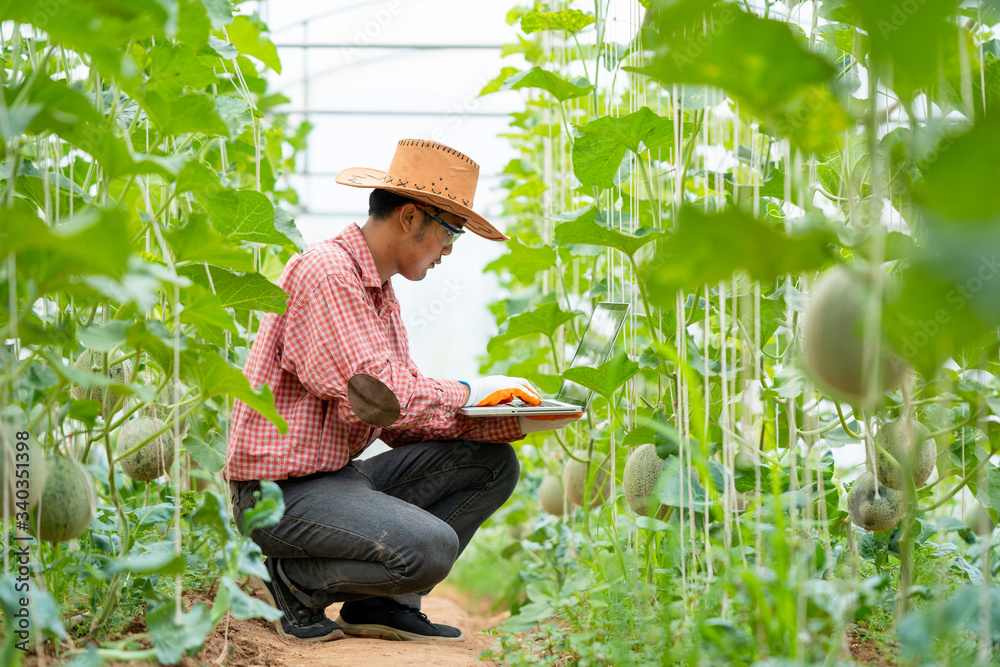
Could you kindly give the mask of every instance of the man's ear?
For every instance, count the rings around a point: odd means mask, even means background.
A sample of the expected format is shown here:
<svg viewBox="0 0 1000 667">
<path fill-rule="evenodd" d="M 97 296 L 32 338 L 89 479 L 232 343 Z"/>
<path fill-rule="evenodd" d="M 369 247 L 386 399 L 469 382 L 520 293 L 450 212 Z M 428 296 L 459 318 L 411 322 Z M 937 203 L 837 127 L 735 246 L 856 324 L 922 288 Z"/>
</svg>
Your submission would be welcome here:
<svg viewBox="0 0 1000 667">
<path fill-rule="evenodd" d="M 404 204 L 397 212 L 398 216 L 394 219 L 404 233 L 409 233 L 419 222 L 415 220 L 418 209 L 411 203 Z"/>
</svg>

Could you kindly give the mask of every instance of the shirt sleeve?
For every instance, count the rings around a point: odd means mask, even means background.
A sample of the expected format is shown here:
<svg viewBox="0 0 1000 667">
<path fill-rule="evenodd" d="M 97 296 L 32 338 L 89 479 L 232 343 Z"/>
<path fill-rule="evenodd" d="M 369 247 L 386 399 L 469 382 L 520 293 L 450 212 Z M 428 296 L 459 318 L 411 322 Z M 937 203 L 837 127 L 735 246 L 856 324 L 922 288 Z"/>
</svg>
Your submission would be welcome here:
<svg viewBox="0 0 1000 667">
<path fill-rule="evenodd" d="M 323 277 L 309 293 L 293 301 L 288 312 L 281 366 L 295 375 L 308 391 L 323 400 L 329 401 L 336 410 L 336 417 L 352 424 L 362 423 L 347 401 L 347 382 L 354 374 L 362 373 L 375 377 L 393 392 L 400 404 L 400 415 L 392 428 L 405 429 L 447 422 L 465 400 L 465 388 L 456 381 L 432 379 L 422 375 L 407 359 L 397 358 L 393 351 L 388 323 L 391 316 L 388 312 L 378 313 L 359 278 L 348 275 L 331 274 Z"/>
</svg>

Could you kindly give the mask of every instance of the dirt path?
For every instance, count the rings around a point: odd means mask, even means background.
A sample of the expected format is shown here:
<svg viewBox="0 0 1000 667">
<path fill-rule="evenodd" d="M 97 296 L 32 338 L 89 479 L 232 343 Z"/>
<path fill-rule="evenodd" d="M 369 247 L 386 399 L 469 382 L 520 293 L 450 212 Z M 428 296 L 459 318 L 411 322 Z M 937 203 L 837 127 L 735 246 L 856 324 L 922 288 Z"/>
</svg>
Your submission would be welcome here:
<svg viewBox="0 0 1000 667">
<path fill-rule="evenodd" d="M 458 642 L 413 641 L 400 642 L 355 638 L 350 637 L 332 642 L 312 643 L 286 641 L 276 634 L 273 624 L 258 618 L 241 620 L 230 617 L 222 622 L 208 637 L 204 647 L 197 656 L 184 658 L 179 665 L 185 667 L 382 667 L 426 666 L 457 667 L 496 665 L 491 661 L 481 661 L 478 656 L 494 644 L 494 637 L 478 633 L 498 627 L 509 613 L 491 614 L 488 609 L 472 609 L 464 595 L 447 585 L 440 585 L 423 600 L 423 610 L 432 621 L 459 627 L 465 638 Z M 146 627 L 141 618 L 136 618 L 125 629 L 124 636 L 145 633 Z M 184 595 L 185 608 L 198 601 L 211 604 L 211 600 L 189 592 Z M 133 661 L 129 662 L 106 662 L 107 667 L 148 667 L 149 663 Z M 49 667 L 58 662 L 53 645 L 47 642 L 45 666 Z M 33 652 L 21 663 L 25 667 L 39 667 L 40 661 Z M 339 614 L 340 604 L 327 608 L 327 615 L 334 620 Z M 149 648 L 151 644 L 148 638 L 138 640 L 139 648 Z"/>
<path fill-rule="evenodd" d="M 212 665 L 228 646 L 232 647 L 230 658 L 220 663 L 232 667 L 323 667 L 356 666 L 374 667 L 428 666 L 457 667 L 491 665 L 495 663 L 479 660 L 479 655 L 493 644 L 494 638 L 477 633 L 497 627 L 506 617 L 507 613 L 491 615 L 469 610 L 465 598 L 454 589 L 440 586 L 423 600 L 423 610 L 432 621 L 455 626 L 462 630 L 465 639 L 459 642 L 435 642 L 431 641 L 399 642 L 354 638 L 314 644 L 285 642 L 275 633 L 273 625 L 260 619 L 230 620 L 227 639 L 225 621 L 209 637 L 205 648 L 190 665 Z M 330 618 L 336 618 L 339 612 L 339 604 L 327 609 Z"/>
</svg>

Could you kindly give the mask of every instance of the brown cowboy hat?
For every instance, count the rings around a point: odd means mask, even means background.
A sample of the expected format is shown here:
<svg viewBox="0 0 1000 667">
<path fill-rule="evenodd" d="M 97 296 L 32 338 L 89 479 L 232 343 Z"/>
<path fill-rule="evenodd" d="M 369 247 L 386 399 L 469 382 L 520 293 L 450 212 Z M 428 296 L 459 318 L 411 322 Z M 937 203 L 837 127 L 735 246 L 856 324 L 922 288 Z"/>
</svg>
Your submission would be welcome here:
<svg viewBox="0 0 1000 667">
<path fill-rule="evenodd" d="M 351 168 L 341 171 L 336 178 L 337 183 L 355 187 L 384 189 L 448 211 L 465 219 L 465 229 L 490 240 L 503 241 L 509 239 L 483 217 L 473 211 L 472 207 L 479 174 L 479 165 L 462 153 L 436 142 L 427 140 L 404 139 L 399 142 L 388 171 L 384 172 L 368 168 Z"/>
</svg>

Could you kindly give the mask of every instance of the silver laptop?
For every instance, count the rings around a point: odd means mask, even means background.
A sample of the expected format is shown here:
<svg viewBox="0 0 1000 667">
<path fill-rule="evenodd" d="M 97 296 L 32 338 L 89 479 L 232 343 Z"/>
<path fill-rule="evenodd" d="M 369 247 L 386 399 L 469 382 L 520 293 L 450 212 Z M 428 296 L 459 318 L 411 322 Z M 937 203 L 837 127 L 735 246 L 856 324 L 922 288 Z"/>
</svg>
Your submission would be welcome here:
<svg viewBox="0 0 1000 667">
<path fill-rule="evenodd" d="M 575 353 L 570 367 L 584 366 L 596 367 L 608 360 L 619 335 L 630 306 L 626 303 L 601 302 L 597 305 Z M 555 399 L 544 398 L 541 405 L 530 405 L 516 399 L 510 403 L 491 406 L 462 408 L 458 413 L 469 416 L 549 415 L 585 413 L 594 391 L 565 379 Z"/>
</svg>

